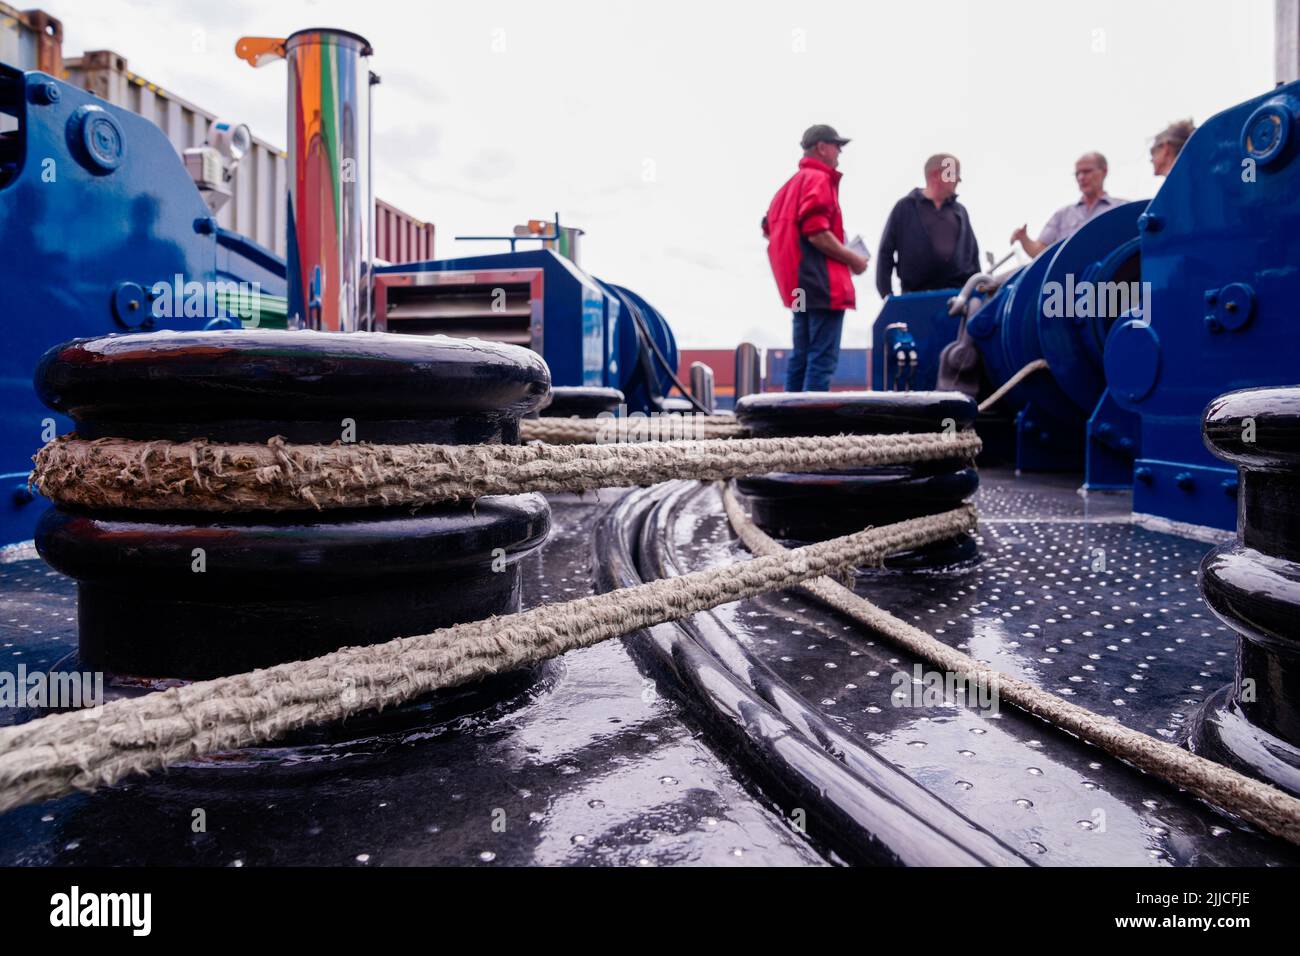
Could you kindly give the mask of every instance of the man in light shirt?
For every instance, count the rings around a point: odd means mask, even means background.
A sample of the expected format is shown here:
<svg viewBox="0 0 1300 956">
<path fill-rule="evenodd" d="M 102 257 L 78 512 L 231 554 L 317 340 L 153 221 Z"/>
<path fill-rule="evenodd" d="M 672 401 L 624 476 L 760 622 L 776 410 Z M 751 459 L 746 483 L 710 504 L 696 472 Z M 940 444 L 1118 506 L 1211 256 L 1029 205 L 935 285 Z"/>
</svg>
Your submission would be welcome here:
<svg viewBox="0 0 1300 956">
<path fill-rule="evenodd" d="M 1018 240 L 1029 256 L 1036 256 L 1049 246 L 1072 235 L 1093 217 L 1127 202 L 1105 193 L 1104 184 L 1108 169 L 1106 158 L 1100 152 L 1090 152 L 1079 158 L 1075 165 L 1075 177 L 1082 196 L 1076 203 L 1061 208 L 1054 213 L 1036 240 L 1029 237 L 1025 224 L 1015 231 L 1009 241 L 1013 244 Z"/>
</svg>

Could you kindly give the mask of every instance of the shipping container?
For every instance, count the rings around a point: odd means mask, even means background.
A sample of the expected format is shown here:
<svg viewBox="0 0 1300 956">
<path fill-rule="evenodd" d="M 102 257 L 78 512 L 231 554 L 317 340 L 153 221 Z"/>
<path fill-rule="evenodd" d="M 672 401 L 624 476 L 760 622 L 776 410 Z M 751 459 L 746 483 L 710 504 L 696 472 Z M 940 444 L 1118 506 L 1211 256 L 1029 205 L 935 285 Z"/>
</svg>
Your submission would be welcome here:
<svg viewBox="0 0 1300 956">
<path fill-rule="evenodd" d="M 0 61 L 22 70 L 38 70 L 54 76 L 62 76 L 62 25 L 60 21 L 39 10 L 20 11 L 5 3 L 0 3 Z"/>
<path fill-rule="evenodd" d="M 392 264 L 399 264 L 434 259 L 434 244 L 435 228 L 433 224 L 418 221 L 382 200 L 375 199 L 375 232 L 374 255 L 376 260 Z"/>
<path fill-rule="evenodd" d="M 66 61 L 65 78 L 111 103 L 140 114 L 159 126 L 178 152 L 205 143 L 210 125 L 218 115 L 203 109 L 129 71 L 125 58 L 110 51 L 93 51 Z M 232 185 L 232 198 L 215 216 L 222 227 L 241 233 L 284 257 L 286 252 L 287 153 L 255 135 L 251 149 L 239 164 Z M 376 258 L 395 264 L 432 258 L 434 227 L 380 200 L 376 199 Z"/>
<path fill-rule="evenodd" d="M 701 362 L 709 366 L 714 374 L 715 392 L 724 392 L 728 394 L 734 389 L 735 367 L 735 349 L 679 349 L 677 375 L 684 383 L 689 382 L 690 370 L 693 363 Z"/>
<path fill-rule="evenodd" d="M 100 50 L 65 60 L 65 79 L 113 104 L 143 116 L 158 125 L 178 153 L 206 142 L 210 125 L 218 116 L 201 108 L 131 72 L 124 57 L 112 51 Z M 286 158 L 284 152 L 262 139 L 253 136 L 251 147 L 237 167 L 231 187 L 232 198 L 215 214 L 221 227 L 238 232 L 283 257 L 286 253 Z"/>
<path fill-rule="evenodd" d="M 111 103 L 144 116 L 159 126 L 178 152 L 205 144 L 210 125 L 218 116 L 131 72 L 124 56 L 108 50 L 91 51 L 65 61 L 62 54 L 63 27 L 60 21 L 39 10 L 21 11 L 0 2 L 0 61 L 24 70 L 41 70 L 81 87 Z M 215 213 L 218 223 L 285 257 L 287 250 L 286 230 L 287 158 L 285 151 L 254 135 L 251 148 L 238 165 L 231 187 L 231 198 Z M 394 264 L 433 258 L 434 227 L 378 199 L 375 204 L 376 258 Z"/>
</svg>

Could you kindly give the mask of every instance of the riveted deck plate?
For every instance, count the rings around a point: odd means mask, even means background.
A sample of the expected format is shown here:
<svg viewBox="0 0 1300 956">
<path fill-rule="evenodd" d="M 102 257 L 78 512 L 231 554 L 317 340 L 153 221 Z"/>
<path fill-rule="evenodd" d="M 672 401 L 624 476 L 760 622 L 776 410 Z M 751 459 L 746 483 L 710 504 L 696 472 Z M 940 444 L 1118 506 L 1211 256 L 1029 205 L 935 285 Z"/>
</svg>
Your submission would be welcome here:
<svg viewBox="0 0 1300 956">
<path fill-rule="evenodd" d="M 1014 708 L 951 687 L 937 700 L 931 668 L 836 612 L 823 609 L 797 591 L 760 596 L 712 611 L 745 652 L 850 737 L 867 746 L 978 826 L 1038 863 L 1062 865 L 1292 865 L 1300 853 Z M 1125 496 L 1082 497 L 1063 482 L 1019 480 L 997 472 L 983 474 L 979 495 L 981 560 L 968 566 L 926 573 L 857 571 L 853 588 L 888 611 L 1007 673 L 1148 734 L 1179 744 L 1194 709 L 1233 677 L 1235 638 L 1206 608 L 1196 589 L 1197 565 L 1209 544 L 1144 529 L 1128 522 Z M 734 560 L 745 554 L 728 526 L 715 488 L 684 497 L 671 516 L 667 543 L 684 571 Z"/>
</svg>

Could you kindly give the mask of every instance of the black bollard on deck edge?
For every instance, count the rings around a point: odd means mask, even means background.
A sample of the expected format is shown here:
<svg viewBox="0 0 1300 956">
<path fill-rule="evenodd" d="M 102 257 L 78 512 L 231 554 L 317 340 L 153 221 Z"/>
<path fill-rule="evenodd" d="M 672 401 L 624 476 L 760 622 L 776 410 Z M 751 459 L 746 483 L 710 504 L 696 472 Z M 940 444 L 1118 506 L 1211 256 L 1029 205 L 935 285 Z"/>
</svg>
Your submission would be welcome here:
<svg viewBox="0 0 1300 956">
<path fill-rule="evenodd" d="M 1250 389 L 1227 393 L 1209 404 L 1203 418 L 1204 441 L 1212 453 L 1239 468 L 1238 527 L 1236 541 L 1214 548 L 1200 563 L 1200 590 L 1212 612 L 1239 635 L 1234 682 L 1209 696 L 1190 724 L 1188 745 L 1193 752 L 1228 765 L 1300 797 L 1300 387 Z"/>
<path fill-rule="evenodd" d="M 514 495 L 420 508 L 382 508 L 306 513 L 206 514 L 50 509 L 36 528 L 36 548 L 52 567 L 78 580 L 79 655 L 84 665 L 122 677 L 203 679 L 315 656 L 346 646 L 375 643 L 520 609 L 520 559 L 541 547 L 550 529 L 550 508 L 542 495 Z M 48 351 L 37 368 L 36 389 L 48 406 L 73 417 L 79 437 L 263 442 L 278 434 L 295 443 L 519 443 L 519 419 L 542 403 L 549 390 L 549 371 L 537 353 L 510 345 L 435 336 L 266 330 L 121 334 L 70 342 Z"/>
</svg>

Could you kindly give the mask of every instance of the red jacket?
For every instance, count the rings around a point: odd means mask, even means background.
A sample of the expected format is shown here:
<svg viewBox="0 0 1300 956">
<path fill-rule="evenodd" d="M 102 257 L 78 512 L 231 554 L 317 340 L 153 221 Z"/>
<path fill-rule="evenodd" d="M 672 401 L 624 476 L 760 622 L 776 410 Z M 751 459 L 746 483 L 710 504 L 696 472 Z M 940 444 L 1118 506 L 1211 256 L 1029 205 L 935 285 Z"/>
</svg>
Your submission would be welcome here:
<svg viewBox="0 0 1300 956">
<path fill-rule="evenodd" d="M 787 308 L 797 308 L 796 290 L 803 290 L 803 308 L 854 309 L 855 293 L 849 266 L 825 256 L 808 241 L 807 236 L 829 230 L 841 243 L 845 239 L 838 197 L 838 187 L 842 174 L 815 158 L 805 157 L 799 161 L 799 171 L 775 194 L 764 220 L 764 234 L 769 238 L 768 255 L 781 298 Z"/>
</svg>

